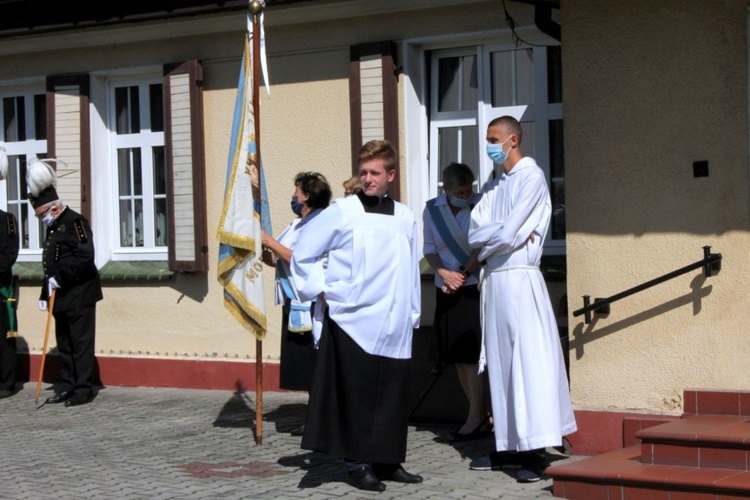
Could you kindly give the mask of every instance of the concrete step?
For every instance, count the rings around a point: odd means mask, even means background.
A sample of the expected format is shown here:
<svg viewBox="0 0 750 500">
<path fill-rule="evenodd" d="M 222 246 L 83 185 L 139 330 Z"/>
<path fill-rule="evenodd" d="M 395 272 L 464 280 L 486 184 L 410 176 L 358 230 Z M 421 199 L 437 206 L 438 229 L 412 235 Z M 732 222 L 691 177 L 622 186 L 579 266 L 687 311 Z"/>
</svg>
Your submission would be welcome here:
<svg viewBox="0 0 750 500">
<path fill-rule="evenodd" d="M 553 480 L 553 495 L 560 498 L 588 500 L 628 500 L 632 499 L 687 500 L 722 500 L 750 498 L 750 391 L 725 391 L 688 389 L 683 392 L 683 418 L 660 422 L 660 417 L 634 417 L 623 420 L 623 434 L 624 448 L 581 460 L 550 466 L 546 472 Z"/>
<path fill-rule="evenodd" d="M 748 471 L 750 448 L 750 417 L 721 415 L 694 415 L 638 431 L 634 436 L 641 441 L 641 462 L 645 464 L 664 465 L 672 465 L 705 468 L 729 469 L 743 471 Z"/>
<path fill-rule="evenodd" d="M 553 493 L 555 497 L 584 500 L 607 500 L 654 499 L 673 500 L 677 499 L 704 500 L 731 500 L 750 497 L 750 472 L 716 468 L 712 469 L 681 465 L 665 465 L 641 462 L 642 452 L 640 445 L 634 445 L 622 449 L 578 461 L 550 466 L 546 472 L 553 480 Z"/>
<path fill-rule="evenodd" d="M 726 415 L 745 416 L 750 417 L 750 391 L 722 390 L 685 389 L 683 392 L 683 410 L 685 415 Z"/>
</svg>

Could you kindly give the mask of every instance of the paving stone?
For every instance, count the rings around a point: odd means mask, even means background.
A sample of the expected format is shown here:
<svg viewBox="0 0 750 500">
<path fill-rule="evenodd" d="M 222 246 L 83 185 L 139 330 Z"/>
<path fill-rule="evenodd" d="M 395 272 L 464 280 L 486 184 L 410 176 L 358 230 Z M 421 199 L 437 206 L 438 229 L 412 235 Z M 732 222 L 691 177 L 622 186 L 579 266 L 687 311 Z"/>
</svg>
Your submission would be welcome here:
<svg viewBox="0 0 750 500">
<path fill-rule="evenodd" d="M 427 423 L 410 426 L 406 468 L 425 477 L 422 485 L 405 485 L 389 482 L 384 493 L 362 492 L 351 486 L 340 459 L 300 449 L 301 438 L 289 434 L 303 422 L 308 394 L 291 392 L 263 394 L 263 445 L 255 444 L 255 394 L 226 391 L 114 387 L 101 389 L 93 403 L 73 408 L 42 404 L 53 391 L 44 389 L 39 406 L 34 403 L 35 384 L 28 384 L 17 395 L 0 401 L 2 420 L 0 439 L 4 457 L 3 499 L 248 499 L 277 499 L 304 498 L 308 500 L 377 498 L 382 499 L 482 498 L 525 499 L 553 499 L 550 479 L 528 485 L 517 484 L 512 475 L 499 472 L 480 473 L 468 470 L 469 461 L 492 451 L 492 439 L 453 444 L 444 440 L 454 427 Z"/>
</svg>

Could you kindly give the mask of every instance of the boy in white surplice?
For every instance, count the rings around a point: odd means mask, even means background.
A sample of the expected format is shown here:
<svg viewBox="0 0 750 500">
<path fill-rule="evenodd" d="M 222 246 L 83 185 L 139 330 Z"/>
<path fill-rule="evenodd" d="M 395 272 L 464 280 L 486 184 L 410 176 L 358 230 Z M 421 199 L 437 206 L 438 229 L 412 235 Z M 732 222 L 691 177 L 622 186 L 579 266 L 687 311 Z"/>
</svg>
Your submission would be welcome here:
<svg viewBox="0 0 750 500">
<path fill-rule="evenodd" d="M 406 472 L 400 464 L 405 461 L 408 422 L 409 372 L 413 329 L 419 327 L 420 305 L 420 281 L 417 251 L 417 226 L 411 210 L 388 195 L 388 187 L 395 178 L 396 152 L 387 141 L 370 141 L 360 149 L 358 161 L 362 190 L 355 195 L 336 200 L 303 230 L 292 256 L 291 273 L 302 301 L 317 298 L 314 320 L 323 322 L 320 338 L 316 339 L 319 349 L 312 383 L 302 448 L 339 456 L 346 461 L 351 481 L 357 488 L 372 491 L 385 491 L 384 480 L 406 483 L 421 483 L 422 477 Z"/>
</svg>

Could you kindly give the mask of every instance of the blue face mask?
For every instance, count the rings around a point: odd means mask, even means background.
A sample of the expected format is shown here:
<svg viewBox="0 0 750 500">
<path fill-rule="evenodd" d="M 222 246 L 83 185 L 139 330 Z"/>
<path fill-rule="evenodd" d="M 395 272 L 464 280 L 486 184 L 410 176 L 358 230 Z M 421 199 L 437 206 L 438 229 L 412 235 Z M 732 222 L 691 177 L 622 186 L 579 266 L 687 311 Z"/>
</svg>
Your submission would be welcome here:
<svg viewBox="0 0 750 500">
<path fill-rule="evenodd" d="M 303 208 L 304 208 L 304 203 L 300 203 L 297 196 L 295 194 L 292 198 L 291 203 L 291 209 L 296 216 L 301 216 Z"/>
<path fill-rule="evenodd" d="M 506 161 L 509 151 L 504 153 L 503 149 L 503 145 L 513 136 L 511 136 L 501 143 L 497 144 L 487 144 L 486 148 L 486 152 L 488 156 L 493 162 L 493 163 L 502 165 Z"/>
<path fill-rule="evenodd" d="M 449 195 L 448 197 L 449 201 L 450 204 L 455 207 L 461 209 L 466 207 L 469 206 L 469 199 L 463 199 L 454 197 Z"/>
</svg>

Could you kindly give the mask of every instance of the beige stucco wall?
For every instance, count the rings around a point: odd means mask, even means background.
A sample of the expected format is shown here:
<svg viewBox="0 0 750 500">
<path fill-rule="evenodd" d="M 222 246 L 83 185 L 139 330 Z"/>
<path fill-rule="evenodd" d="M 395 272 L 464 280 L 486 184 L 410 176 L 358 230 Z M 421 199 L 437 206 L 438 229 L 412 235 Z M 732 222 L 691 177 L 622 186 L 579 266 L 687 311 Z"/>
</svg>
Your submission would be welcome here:
<svg viewBox="0 0 750 500">
<path fill-rule="evenodd" d="M 216 22 L 200 24 L 193 19 L 171 21 L 159 27 L 167 38 L 143 40 L 145 28 L 119 27 L 106 29 L 107 36 L 54 34 L 14 41 L 0 41 L 0 75 L 12 75 L 16 79 L 43 77 L 50 74 L 107 72 L 121 68 L 156 66 L 188 59 L 200 59 L 204 66 L 204 99 L 209 249 L 209 274 L 177 275 L 174 282 L 160 284 L 106 283 L 104 290 L 105 300 L 98 305 L 97 353 L 101 356 L 165 357 L 183 359 L 255 360 L 255 341 L 222 307 L 222 290 L 215 277 L 218 245 L 215 235 L 222 204 L 231 121 L 243 42 L 244 17 L 240 15 L 222 20 L 228 24 L 212 29 Z M 297 172 L 316 169 L 330 179 L 335 197 L 343 195 L 342 183 L 350 174 L 350 130 L 348 89 L 350 45 L 376 41 L 438 36 L 459 32 L 481 32 L 500 28 L 503 18 L 498 2 L 462 2 L 459 17 L 454 6 L 432 9 L 400 12 L 309 23 L 278 24 L 268 10 L 266 24 L 270 96 L 261 88 L 261 142 L 274 231 L 278 234 L 291 219 L 289 203 L 293 190 L 292 179 Z M 32 352 L 41 352 L 46 315 L 36 310 L 37 286 L 22 286 L 19 309 L 20 333 Z M 281 312 L 272 302 L 273 270 L 264 271 L 269 333 L 262 350 L 265 360 L 278 361 Z M 515 8 L 527 19 L 532 11 L 527 5 Z M 400 178 L 402 197 L 406 198 L 406 175 Z M 21 48 L 24 53 L 15 57 L 12 52 Z"/>
<path fill-rule="evenodd" d="M 747 389 L 750 385 L 747 309 L 750 305 L 748 154 L 747 1 L 685 2 L 680 0 L 613 2 L 565 0 L 562 7 L 566 169 L 568 289 L 570 309 L 572 398 L 577 408 L 605 408 L 676 412 L 682 410 L 682 392 L 684 388 Z M 609 315 L 586 325 L 571 313 L 582 306 L 581 296 L 606 297 L 702 259 L 704 244 L 723 255 L 723 268 L 718 276 L 705 279 L 698 270 L 613 304 Z M 703 159 L 709 162 L 709 177 L 694 178 L 692 163 Z"/>
</svg>

